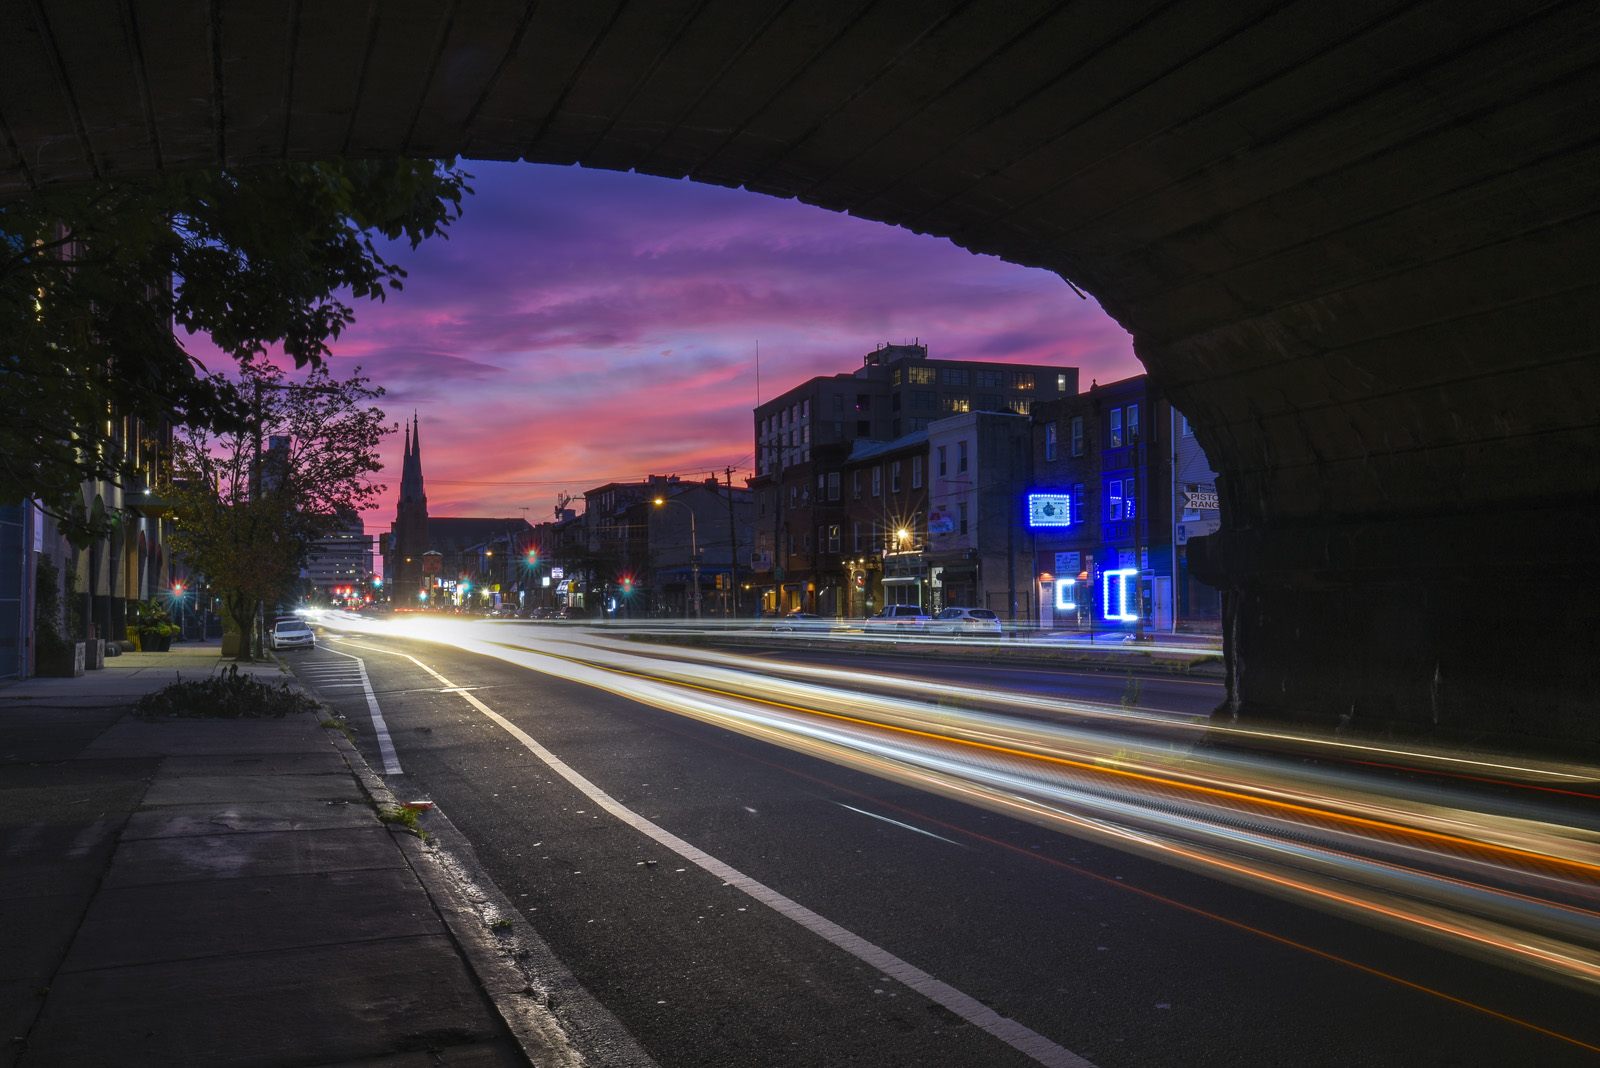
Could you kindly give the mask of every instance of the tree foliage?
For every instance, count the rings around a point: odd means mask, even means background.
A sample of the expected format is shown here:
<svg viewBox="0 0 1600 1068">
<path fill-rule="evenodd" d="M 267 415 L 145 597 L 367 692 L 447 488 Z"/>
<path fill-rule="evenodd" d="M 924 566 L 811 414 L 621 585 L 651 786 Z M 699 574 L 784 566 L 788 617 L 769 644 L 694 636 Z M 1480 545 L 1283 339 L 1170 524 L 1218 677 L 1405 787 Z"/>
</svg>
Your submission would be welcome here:
<svg viewBox="0 0 1600 1068">
<path fill-rule="evenodd" d="M 323 365 L 295 382 L 270 363 L 258 359 L 243 365 L 238 383 L 216 374 L 206 383 L 233 411 L 226 430 L 218 432 L 204 425 L 183 427 L 174 435 L 171 479 L 155 487 L 156 496 L 170 505 L 176 525 L 168 545 L 219 592 L 232 619 L 246 622 L 254 618 L 259 604 L 278 602 L 293 586 L 311 545 L 368 506 L 381 488 L 368 477 L 382 468 L 376 454 L 383 435 L 396 429 L 384 424 L 384 412 L 368 403 L 384 394 L 359 375 L 337 382 Z"/>
<path fill-rule="evenodd" d="M 376 238 L 418 243 L 442 233 L 459 214 L 468 176 L 446 161 L 339 161 L 120 177 L 87 186 L 44 191 L 0 205 L 0 504 L 35 497 L 64 518 L 86 479 L 120 479 L 129 473 L 108 422 L 114 415 L 222 429 L 237 412 L 233 399 L 186 353 L 173 328 L 207 333 L 223 352 L 246 362 L 279 345 L 300 367 L 317 367 L 354 313 L 352 300 L 376 299 L 401 286 L 405 271 L 382 257 Z M 79 540 L 102 532 L 81 518 L 66 529 Z"/>
</svg>

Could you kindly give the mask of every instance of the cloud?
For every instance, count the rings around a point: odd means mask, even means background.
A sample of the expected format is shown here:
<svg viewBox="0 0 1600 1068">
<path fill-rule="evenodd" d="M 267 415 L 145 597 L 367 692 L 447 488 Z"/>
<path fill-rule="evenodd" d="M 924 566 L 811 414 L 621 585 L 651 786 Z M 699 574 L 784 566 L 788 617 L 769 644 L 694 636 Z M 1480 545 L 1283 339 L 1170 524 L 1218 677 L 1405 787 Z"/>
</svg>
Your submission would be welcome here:
<svg viewBox="0 0 1600 1068">
<path fill-rule="evenodd" d="M 879 342 L 921 339 L 936 357 L 1079 366 L 1083 383 L 1140 373 L 1129 338 L 1105 313 L 1049 273 L 971 254 L 944 240 L 757 194 L 633 174 L 471 161 L 475 191 L 448 240 L 386 247 L 385 254 L 409 272 L 403 291 L 357 307 L 357 321 L 332 347 L 339 365 L 355 364 L 386 389 L 392 415 L 420 411 L 430 509 L 435 514 L 549 515 L 555 493 L 653 473 L 691 475 L 749 464 L 759 343 L 761 396 L 770 397 L 813 375 L 852 371 Z M 402 448 L 398 436 L 384 445 L 388 491 L 368 525 L 388 527 Z"/>
</svg>

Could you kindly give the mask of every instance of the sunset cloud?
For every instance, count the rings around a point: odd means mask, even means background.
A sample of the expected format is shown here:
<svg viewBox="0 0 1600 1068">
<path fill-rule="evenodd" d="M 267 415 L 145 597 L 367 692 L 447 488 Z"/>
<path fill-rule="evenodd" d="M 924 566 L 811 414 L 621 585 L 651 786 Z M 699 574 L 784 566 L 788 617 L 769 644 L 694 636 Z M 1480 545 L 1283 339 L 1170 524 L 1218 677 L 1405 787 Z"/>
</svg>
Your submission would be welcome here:
<svg viewBox="0 0 1600 1068">
<path fill-rule="evenodd" d="M 813 375 L 850 371 L 880 342 L 919 339 L 938 357 L 1078 366 L 1084 383 L 1139 373 L 1129 337 L 1091 301 L 1083 301 L 1055 275 L 968 253 L 945 241 L 759 194 L 632 174 L 469 161 L 475 192 L 449 239 L 386 252 L 409 272 L 404 288 L 384 303 L 358 306 L 356 323 L 333 346 L 336 375 L 356 366 L 389 391 L 384 406 L 396 420 L 419 412 L 431 513 L 548 517 L 556 494 L 653 473 L 690 476 L 734 466 L 736 484 L 749 471 L 758 342 L 761 396 L 767 399 Z M 403 446 L 398 434 L 384 446 L 386 494 L 368 529 L 388 528 Z"/>
</svg>

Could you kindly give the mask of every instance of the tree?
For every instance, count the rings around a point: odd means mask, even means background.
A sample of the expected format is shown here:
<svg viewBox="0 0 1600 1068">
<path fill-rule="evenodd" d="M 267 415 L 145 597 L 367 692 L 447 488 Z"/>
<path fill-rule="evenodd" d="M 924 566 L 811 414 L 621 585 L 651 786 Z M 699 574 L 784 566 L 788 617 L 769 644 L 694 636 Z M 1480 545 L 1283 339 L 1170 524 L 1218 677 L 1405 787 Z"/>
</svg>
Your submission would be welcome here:
<svg viewBox="0 0 1600 1068">
<path fill-rule="evenodd" d="M 181 427 L 174 437 L 171 478 L 154 491 L 172 506 L 175 528 L 168 545 L 220 593 L 228 613 L 246 633 L 261 604 L 277 602 L 294 585 L 311 544 L 371 502 L 381 489 L 367 477 L 381 468 L 376 451 L 383 435 L 396 428 L 384 425 L 384 412 L 366 403 L 384 394 L 359 375 L 335 382 L 324 365 L 313 369 L 303 381 L 291 381 L 273 365 L 259 359 L 242 365 L 238 384 L 220 375 L 210 376 L 206 386 L 231 407 L 230 429 L 219 433 L 204 425 Z M 241 642 L 240 659 L 254 655 L 249 642 Z"/>
<path fill-rule="evenodd" d="M 355 317 L 348 300 L 377 299 L 400 287 L 406 272 L 382 257 L 373 239 L 407 240 L 413 248 L 458 219 L 468 177 L 450 161 L 337 161 L 114 178 L 87 186 L 42 191 L 0 205 L 0 505 L 35 497 L 63 523 L 63 531 L 80 544 L 105 533 L 105 519 L 73 515 L 70 510 L 84 480 L 125 478 L 130 472 L 107 421 L 124 415 L 222 430 L 236 428 L 237 400 L 187 354 L 173 331 L 204 332 L 230 357 L 249 362 L 277 344 L 301 367 L 319 367 L 330 343 Z"/>
</svg>

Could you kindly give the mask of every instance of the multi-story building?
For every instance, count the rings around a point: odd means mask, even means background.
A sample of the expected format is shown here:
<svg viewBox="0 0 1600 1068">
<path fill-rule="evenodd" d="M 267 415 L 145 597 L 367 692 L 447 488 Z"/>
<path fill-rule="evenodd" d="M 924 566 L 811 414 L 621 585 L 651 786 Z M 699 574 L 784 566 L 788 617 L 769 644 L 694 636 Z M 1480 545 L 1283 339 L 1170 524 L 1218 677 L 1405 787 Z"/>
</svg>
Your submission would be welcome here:
<svg viewBox="0 0 1600 1068">
<path fill-rule="evenodd" d="M 928 547 L 924 557 L 930 595 L 923 606 L 934 611 L 953 606 L 989 608 L 1007 622 L 1032 623 L 1035 618 L 1031 540 L 1021 522 L 1020 502 L 1032 476 L 1033 459 L 1030 438 L 1030 418 L 1015 414 L 975 412 L 935 422 L 928 430 L 929 496 Z"/>
<path fill-rule="evenodd" d="M 329 533 L 312 544 L 308 551 L 303 575 L 311 588 L 325 594 L 332 590 L 347 588 L 362 590 L 372 575 L 372 537 L 366 534 L 360 516 L 344 516 Z"/>
<path fill-rule="evenodd" d="M 1009 412 L 1026 417 L 1035 405 L 1077 392 L 1078 369 L 1027 364 L 987 363 L 929 358 L 926 345 L 885 345 L 866 355 L 856 372 L 813 378 L 755 408 L 756 477 L 750 483 L 757 500 L 756 545 L 752 560 L 753 581 L 766 612 L 817 611 L 822 614 L 855 614 L 854 602 L 882 599 L 857 595 L 857 576 L 843 579 L 847 524 L 844 496 L 834 497 L 827 481 L 831 474 L 841 474 L 861 447 L 912 438 L 940 419 L 975 412 Z M 840 551 L 830 553 L 828 530 L 840 527 Z"/>
<path fill-rule="evenodd" d="M 1045 626 L 1105 629 L 1170 629 L 1173 624 L 1173 522 L 1172 411 L 1166 400 L 1141 375 L 1104 385 L 1094 384 L 1085 393 L 1036 408 L 1033 431 L 1034 476 L 1027 503 L 1027 530 L 1036 542 L 1033 563 L 1039 582 L 1039 615 Z"/>
<path fill-rule="evenodd" d="M 1220 628 L 1221 602 L 1219 591 L 1189 574 L 1187 556 L 1189 539 L 1214 533 L 1221 528 L 1221 516 L 1216 483 L 1217 478 L 1186 417 L 1174 411 L 1171 437 L 1173 460 L 1174 534 L 1175 614 L 1181 625 L 1197 630 Z"/>
</svg>

